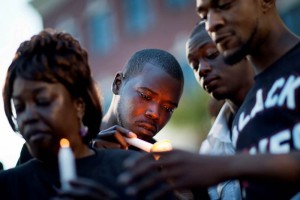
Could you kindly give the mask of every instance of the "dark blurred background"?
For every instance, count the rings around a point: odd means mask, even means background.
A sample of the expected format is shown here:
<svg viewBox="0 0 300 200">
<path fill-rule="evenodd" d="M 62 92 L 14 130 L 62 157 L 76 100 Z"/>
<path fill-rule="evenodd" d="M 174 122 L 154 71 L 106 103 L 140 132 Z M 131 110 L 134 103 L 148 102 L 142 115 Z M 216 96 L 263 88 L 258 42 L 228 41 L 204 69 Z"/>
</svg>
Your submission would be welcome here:
<svg viewBox="0 0 300 200">
<path fill-rule="evenodd" d="M 191 30 L 198 21 L 198 17 L 195 10 L 195 0 L 32 0 L 31 4 L 41 15 L 44 27 L 49 27 L 68 32 L 75 36 L 88 51 L 90 62 L 95 78 L 98 82 L 103 94 L 104 100 L 104 109 L 106 110 L 111 99 L 111 86 L 115 73 L 120 69 L 133 53 L 141 49 L 148 48 L 158 48 L 166 50 L 172 53 L 180 62 L 185 74 L 185 83 L 184 94 L 178 109 L 174 113 L 173 117 L 167 127 L 163 129 L 157 138 L 171 139 L 175 147 L 193 151 L 198 151 L 200 143 L 205 137 L 211 125 L 211 119 L 208 112 L 208 102 L 210 97 L 203 92 L 194 80 L 193 74 L 187 63 L 185 56 L 185 43 Z M 300 35 L 300 0 L 277 0 L 277 5 L 284 21 L 296 34 Z"/>
</svg>

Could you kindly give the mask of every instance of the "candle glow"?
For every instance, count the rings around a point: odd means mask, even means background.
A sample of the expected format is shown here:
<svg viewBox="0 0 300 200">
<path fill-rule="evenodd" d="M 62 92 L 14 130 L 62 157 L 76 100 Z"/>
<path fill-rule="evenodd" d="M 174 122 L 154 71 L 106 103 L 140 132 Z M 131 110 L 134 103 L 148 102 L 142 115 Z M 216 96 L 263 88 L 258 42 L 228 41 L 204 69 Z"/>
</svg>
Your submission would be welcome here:
<svg viewBox="0 0 300 200">
<path fill-rule="evenodd" d="M 162 140 L 160 141 L 159 141 L 154 144 L 153 145 L 151 149 L 151 152 L 160 152 L 173 150 L 172 149 L 171 141 L 169 140 Z"/>
</svg>

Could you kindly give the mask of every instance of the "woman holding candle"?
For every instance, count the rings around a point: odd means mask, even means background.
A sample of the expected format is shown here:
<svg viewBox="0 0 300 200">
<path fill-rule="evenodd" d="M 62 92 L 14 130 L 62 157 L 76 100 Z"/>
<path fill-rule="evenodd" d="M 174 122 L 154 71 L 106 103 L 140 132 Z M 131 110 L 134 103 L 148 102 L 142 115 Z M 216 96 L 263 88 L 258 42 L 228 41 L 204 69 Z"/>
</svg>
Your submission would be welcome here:
<svg viewBox="0 0 300 200">
<path fill-rule="evenodd" d="M 23 136 L 30 148 L 31 153 L 35 158 L 15 168 L 0 173 L 0 193 L 2 199 L 48 199 L 52 198 L 91 199 L 127 199 L 123 188 L 117 185 L 116 180 L 117 175 L 122 171 L 122 161 L 130 156 L 135 156 L 136 152 L 117 150 L 96 150 L 89 148 L 88 143 L 99 131 L 102 115 L 102 110 L 98 94 L 89 66 L 86 52 L 71 35 L 64 33 L 57 33 L 51 30 L 46 30 L 34 36 L 28 41 L 23 42 L 18 49 L 15 57 L 8 70 L 3 93 L 5 112 L 9 122 L 14 130 Z M 68 183 L 70 187 L 60 189 L 62 185 L 59 178 L 58 155 L 60 148 L 60 142 L 63 137 L 67 140 L 72 151 L 68 153 L 64 153 L 60 162 L 61 173 L 67 173 L 71 170 L 75 171 L 69 178 L 76 178 Z M 73 154 L 76 164 L 76 170 L 71 162 Z"/>
</svg>

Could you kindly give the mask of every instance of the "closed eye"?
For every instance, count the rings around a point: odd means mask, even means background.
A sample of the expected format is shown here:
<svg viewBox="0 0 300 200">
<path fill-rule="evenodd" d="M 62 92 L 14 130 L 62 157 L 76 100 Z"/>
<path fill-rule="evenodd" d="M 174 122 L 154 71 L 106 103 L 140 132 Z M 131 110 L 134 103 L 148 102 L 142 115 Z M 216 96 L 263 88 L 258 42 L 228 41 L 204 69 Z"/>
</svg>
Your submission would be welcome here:
<svg viewBox="0 0 300 200">
<path fill-rule="evenodd" d="M 145 94 L 146 93 L 140 92 L 139 91 L 140 96 L 144 99 L 148 101 L 152 100 L 151 99 L 151 97 L 150 96 Z"/>
<path fill-rule="evenodd" d="M 37 101 L 37 105 L 40 106 L 47 106 L 51 104 L 51 103 L 52 102 L 47 99 L 38 99 Z"/>
<path fill-rule="evenodd" d="M 206 56 L 206 58 L 210 59 L 210 60 L 214 59 L 219 56 L 219 52 L 217 51 L 214 52 Z"/>
<path fill-rule="evenodd" d="M 173 113 L 175 109 L 176 108 L 172 107 L 166 105 L 164 106 L 163 106 L 167 112 L 172 113 Z"/>
</svg>

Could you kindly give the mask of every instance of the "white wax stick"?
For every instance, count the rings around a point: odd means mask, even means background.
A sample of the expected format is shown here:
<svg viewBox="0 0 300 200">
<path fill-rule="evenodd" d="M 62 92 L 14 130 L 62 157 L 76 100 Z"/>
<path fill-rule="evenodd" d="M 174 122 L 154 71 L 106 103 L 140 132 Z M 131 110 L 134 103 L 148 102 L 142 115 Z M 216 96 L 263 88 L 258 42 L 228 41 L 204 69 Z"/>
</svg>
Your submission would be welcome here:
<svg viewBox="0 0 300 200">
<path fill-rule="evenodd" d="M 131 145 L 141 149 L 147 152 L 151 152 L 150 151 L 153 145 L 152 144 L 138 138 L 128 138 L 124 137 L 127 143 Z"/>
<path fill-rule="evenodd" d="M 74 180 L 76 178 L 76 174 L 75 161 L 73 153 L 70 147 L 61 147 L 59 151 L 58 157 L 59 165 L 60 179 L 61 183 L 61 187 L 63 190 L 71 188 L 70 187 L 69 182 L 70 180 Z"/>
</svg>

